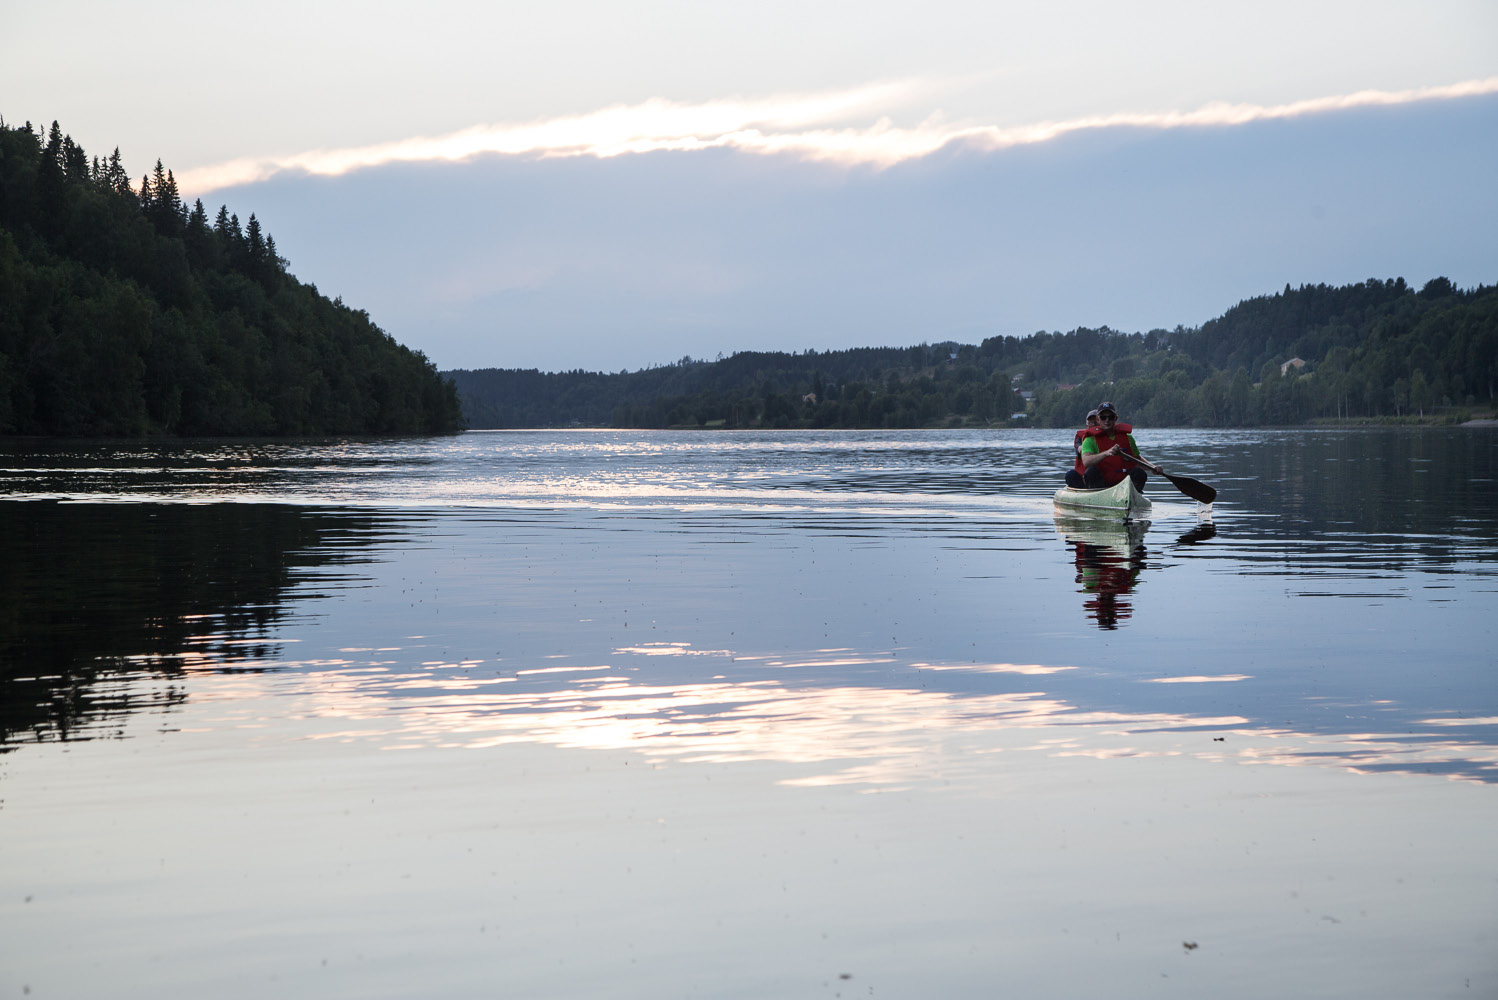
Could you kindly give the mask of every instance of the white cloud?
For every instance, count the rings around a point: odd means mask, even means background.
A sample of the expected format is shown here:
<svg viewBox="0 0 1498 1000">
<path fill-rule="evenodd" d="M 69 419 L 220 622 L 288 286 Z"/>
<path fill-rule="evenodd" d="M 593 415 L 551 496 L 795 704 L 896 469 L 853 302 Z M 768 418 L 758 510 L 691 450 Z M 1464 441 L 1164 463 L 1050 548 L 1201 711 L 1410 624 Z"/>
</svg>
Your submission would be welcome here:
<svg viewBox="0 0 1498 1000">
<path fill-rule="evenodd" d="M 1367 90 L 1273 105 L 1213 102 L 1192 110 L 1108 114 L 1006 127 L 948 122 L 936 114 L 917 126 L 900 127 L 883 115 L 943 86 L 931 81 L 897 81 L 817 94 L 784 95 L 758 99 L 725 99 L 692 104 L 653 99 L 637 105 L 607 107 L 589 113 L 527 123 L 476 126 L 453 133 L 343 149 L 315 150 L 288 156 L 240 159 L 187 171 L 178 179 L 181 189 L 194 195 L 265 180 L 285 170 L 327 176 L 397 162 L 461 161 L 481 154 L 611 157 L 631 153 L 729 148 L 761 154 L 788 154 L 819 161 L 882 167 L 925 156 L 956 142 L 991 150 L 1044 142 L 1073 132 L 1116 127 L 1164 129 L 1234 125 L 1370 106 L 1386 106 L 1498 93 L 1498 76 L 1447 85 L 1403 90 Z M 871 126 L 849 126 L 846 121 L 881 114 Z"/>
<path fill-rule="evenodd" d="M 653 99 L 636 105 L 607 107 L 589 113 L 526 123 L 476 126 L 449 134 L 344 149 L 316 150 L 283 157 L 247 158 L 187 171 L 178 179 L 181 188 L 197 193 L 263 180 L 284 170 L 334 176 L 356 169 L 398 162 L 456 161 L 486 153 L 565 156 L 574 155 L 608 156 L 658 150 L 703 148 L 724 144 L 725 137 L 761 129 L 794 130 L 873 114 L 906 102 L 931 88 L 925 83 L 909 81 L 873 84 L 854 89 L 803 95 L 783 95 L 759 99 L 724 99 L 692 104 Z"/>
</svg>

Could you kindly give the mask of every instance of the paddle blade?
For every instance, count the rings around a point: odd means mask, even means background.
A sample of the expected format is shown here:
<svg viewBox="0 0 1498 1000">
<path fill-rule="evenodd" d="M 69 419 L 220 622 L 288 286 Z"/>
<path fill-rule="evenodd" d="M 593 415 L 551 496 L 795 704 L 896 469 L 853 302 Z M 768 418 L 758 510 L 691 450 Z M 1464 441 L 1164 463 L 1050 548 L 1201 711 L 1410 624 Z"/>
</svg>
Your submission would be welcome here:
<svg viewBox="0 0 1498 1000">
<path fill-rule="evenodd" d="M 1218 492 L 1212 487 L 1191 478 L 1162 473 L 1174 486 L 1187 496 L 1204 504 L 1210 504 L 1214 502 Z"/>
</svg>

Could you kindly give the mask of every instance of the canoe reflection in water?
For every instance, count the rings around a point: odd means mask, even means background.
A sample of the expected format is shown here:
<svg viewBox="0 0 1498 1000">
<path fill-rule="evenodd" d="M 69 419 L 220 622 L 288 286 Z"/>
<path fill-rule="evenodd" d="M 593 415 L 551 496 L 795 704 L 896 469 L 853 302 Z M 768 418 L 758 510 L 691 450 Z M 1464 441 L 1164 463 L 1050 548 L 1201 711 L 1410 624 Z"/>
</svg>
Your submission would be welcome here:
<svg viewBox="0 0 1498 1000">
<path fill-rule="evenodd" d="M 1145 565 L 1146 551 L 1143 539 L 1149 527 L 1149 521 L 1119 521 L 1056 517 L 1056 530 L 1073 549 L 1076 571 L 1075 581 L 1086 596 L 1084 610 L 1100 629 L 1115 630 L 1132 615 L 1133 608 L 1128 596 Z"/>
<path fill-rule="evenodd" d="M 1143 539 L 1150 526 L 1150 521 L 1118 521 L 1106 519 L 1056 517 L 1056 530 L 1073 550 L 1076 569 L 1075 581 L 1080 587 L 1079 592 L 1090 596 L 1084 602 L 1084 611 L 1103 630 L 1115 630 L 1132 615 L 1133 608 L 1128 596 L 1145 565 L 1147 552 Z M 1197 525 L 1177 538 L 1176 545 L 1192 545 L 1214 538 L 1217 530 L 1211 520 L 1200 520 Z"/>
</svg>

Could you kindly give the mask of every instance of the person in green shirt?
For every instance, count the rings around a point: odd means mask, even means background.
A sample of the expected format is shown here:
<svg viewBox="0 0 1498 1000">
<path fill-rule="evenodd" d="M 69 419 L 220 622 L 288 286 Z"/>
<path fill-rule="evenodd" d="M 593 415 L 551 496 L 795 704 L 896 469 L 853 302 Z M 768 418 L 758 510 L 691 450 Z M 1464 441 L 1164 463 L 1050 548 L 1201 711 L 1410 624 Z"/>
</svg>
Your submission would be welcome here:
<svg viewBox="0 0 1498 1000">
<path fill-rule="evenodd" d="M 1136 488 L 1142 492 L 1149 475 L 1144 468 L 1128 459 L 1141 457 L 1132 434 L 1132 426 L 1117 421 L 1117 412 L 1112 403 L 1105 401 L 1098 406 L 1099 429 L 1088 432 L 1078 450 L 1078 464 L 1082 466 L 1080 477 L 1082 488 L 1102 488 L 1115 485 L 1128 476 L 1133 478 Z M 1068 475 L 1068 484 L 1072 484 L 1072 476 Z"/>
</svg>

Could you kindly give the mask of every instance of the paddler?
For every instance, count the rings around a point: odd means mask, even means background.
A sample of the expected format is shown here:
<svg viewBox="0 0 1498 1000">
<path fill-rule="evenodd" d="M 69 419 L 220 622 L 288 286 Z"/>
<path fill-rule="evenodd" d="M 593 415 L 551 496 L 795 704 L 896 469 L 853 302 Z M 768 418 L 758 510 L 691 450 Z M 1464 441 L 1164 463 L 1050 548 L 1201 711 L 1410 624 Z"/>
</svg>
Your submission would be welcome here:
<svg viewBox="0 0 1498 1000">
<path fill-rule="evenodd" d="M 1115 485 L 1128 476 L 1133 478 L 1136 489 L 1143 491 L 1149 474 L 1129 458 L 1141 458 L 1132 434 L 1132 425 L 1117 421 L 1117 411 L 1111 402 L 1104 401 L 1097 406 L 1098 427 L 1086 430 L 1078 447 L 1074 469 L 1067 473 L 1066 480 L 1070 487 L 1096 489 Z"/>
<path fill-rule="evenodd" d="M 1097 409 L 1092 409 L 1086 415 L 1084 428 L 1077 431 L 1074 436 L 1074 469 L 1066 471 L 1065 478 L 1068 486 L 1075 489 L 1083 488 L 1083 467 L 1080 460 L 1081 446 L 1087 435 L 1097 430 L 1100 426 Z"/>
<path fill-rule="evenodd" d="M 1094 409 L 1087 413 L 1084 428 L 1077 431 L 1074 437 L 1074 450 L 1076 457 L 1080 456 L 1081 445 L 1088 432 L 1099 427 L 1098 411 Z"/>
</svg>

